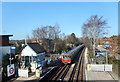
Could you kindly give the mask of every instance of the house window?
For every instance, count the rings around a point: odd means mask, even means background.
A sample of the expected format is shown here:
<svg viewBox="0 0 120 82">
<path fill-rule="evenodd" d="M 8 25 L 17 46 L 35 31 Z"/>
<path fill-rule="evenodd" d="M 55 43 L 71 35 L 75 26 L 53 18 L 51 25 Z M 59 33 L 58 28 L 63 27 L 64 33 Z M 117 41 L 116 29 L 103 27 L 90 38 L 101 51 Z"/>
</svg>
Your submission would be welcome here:
<svg viewBox="0 0 120 82">
<path fill-rule="evenodd" d="M 21 56 L 21 62 L 25 62 L 25 57 L 23 56 Z"/>
<path fill-rule="evenodd" d="M 30 62 L 32 62 L 32 56 L 30 56 Z"/>
<path fill-rule="evenodd" d="M 37 62 L 37 57 L 35 56 L 33 56 L 33 62 Z"/>
</svg>

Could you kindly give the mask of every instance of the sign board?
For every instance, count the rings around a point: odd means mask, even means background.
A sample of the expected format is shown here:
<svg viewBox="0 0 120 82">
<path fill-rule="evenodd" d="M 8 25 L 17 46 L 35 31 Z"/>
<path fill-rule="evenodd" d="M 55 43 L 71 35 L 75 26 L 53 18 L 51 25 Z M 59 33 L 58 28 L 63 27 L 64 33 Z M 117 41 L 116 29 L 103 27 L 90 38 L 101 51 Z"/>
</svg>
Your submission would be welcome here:
<svg viewBox="0 0 120 82">
<path fill-rule="evenodd" d="M 18 76 L 23 77 L 28 77 L 28 69 L 18 69 Z"/>
<path fill-rule="evenodd" d="M 15 72 L 14 64 L 9 65 L 7 67 L 7 71 L 8 77 L 14 74 Z"/>
<path fill-rule="evenodd" d="M 36 77 L 40 77 L 40 73 L 39 69 L 36 69 Z"/>
<path fill-rule="evenodd" d="M 91 64 L 88 64 L 87 67 L 88 71 L 91 71 Z"/>
</svg>

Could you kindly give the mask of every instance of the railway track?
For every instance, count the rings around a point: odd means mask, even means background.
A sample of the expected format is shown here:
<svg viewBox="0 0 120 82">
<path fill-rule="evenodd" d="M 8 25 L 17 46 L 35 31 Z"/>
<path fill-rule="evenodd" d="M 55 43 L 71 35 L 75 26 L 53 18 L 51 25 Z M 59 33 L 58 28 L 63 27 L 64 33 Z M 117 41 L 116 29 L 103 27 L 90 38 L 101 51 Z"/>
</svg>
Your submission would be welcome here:
<svg viewBox="0 0 120 82">
<path fill-rule="evenodd" d="M 75 63 L 71 64 L 64 65 L 63 67 L 57 68 L 54 72 L 50 72 L 54 74 L 47 75 L 50 77 L 47 77 L 43 80 L 47 80 L 48 82 L 51 81 L 84 81 L 85 80 L 84 71 L 84 64 L 83 66 L 84 62 L 84 54 L 85 48 L 84 48 L 80 51 L 82 52 L 79 52 L 77 57 L 76 58 Z M 41 81 L 43 81 L 42 79 Z"/>
<path fill-rule="evenodd" d="M 85 81 L 85 72 L 84 68 L 85 70 L 84 63 L 84 55 L 85 47 L 82 53 L 82 57 L 79 65 L 79 72 L 77 73 L 79 73 L 77 78 L 79 82 L 80 81 Z"/>
<path fill-rule="evenodd" d="M 84 53 L 85 47 L 80 54 L 80 56 L 77 63 L 76 64 L 74 68 L 70 77 L 69 81 L 78 81 L 76 82 L 80 81 L 84 81 L 85 80 L 84 73 L 84 64 L 83 66 L 84 62 L 83 63 L 84 59 Z"/>
<path fill-rule="evenodd" d="M 59 76 L 56 76 L 58 77 L 54 80 L 57 81 L 63 81 L 63 80 L 67 73 L 70 67 L 70 65 L 66 65 L 65 69 L 61 72 Z"/>
</svg>

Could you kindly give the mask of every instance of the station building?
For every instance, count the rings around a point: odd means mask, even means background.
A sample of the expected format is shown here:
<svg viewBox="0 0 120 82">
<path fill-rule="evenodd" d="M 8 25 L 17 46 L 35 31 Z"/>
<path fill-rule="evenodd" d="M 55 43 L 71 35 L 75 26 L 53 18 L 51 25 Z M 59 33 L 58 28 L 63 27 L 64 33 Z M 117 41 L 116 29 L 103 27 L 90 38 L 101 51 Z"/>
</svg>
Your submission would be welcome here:
<svg viewBox="0 0 120 82">
<path fill-rule="evenodd" d="M 20 59 L 21 63 L 21 66 L 19 67 L 23 68 L 27 68 L 27 67 L 31 69 L 32 72 L 35 72 L 37 67 L 43 66 L 41 67 L 45 66 L 45 58 L 46 50 L 42 47 L 44 46 L 42 46 L 38 43 L 27 43 L 25 44 L 24 44 L 20 50 L 19 50 L 17 54 L 19 59 Z"/>
</svg>

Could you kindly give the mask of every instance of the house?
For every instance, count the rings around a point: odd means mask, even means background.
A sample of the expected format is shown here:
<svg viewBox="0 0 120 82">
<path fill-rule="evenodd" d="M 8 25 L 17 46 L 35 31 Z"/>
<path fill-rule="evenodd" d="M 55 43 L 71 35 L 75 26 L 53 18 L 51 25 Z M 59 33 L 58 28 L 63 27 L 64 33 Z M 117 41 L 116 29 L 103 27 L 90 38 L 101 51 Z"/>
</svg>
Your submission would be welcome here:
<svg viewBox="0 0 120 82">
<path fill-rule="evenodd" d="M 43 45 L 43 40 L 35 40 L 31 42 L 34 43 L 36 42 L 40 44 L 41 45 Z"/>
<path fill-rule="evenodd" d="M 101 39 L 99 39 L 99 43 L 100 47 L 102 47 L 108 49 L 113 52 L 117 54 L 119 53 L 119 48 L 118 44 L 120 41 L 119 40 L 119 36 L 116 36 L 114 35 L 110 37 L 109 38 L 105 37 Z"/>
<path fill-rule="evenodd" d="M 9 43 L 9 37 L 14 36 L 12 35 L 0 35 L 0 52 L 2 55 L 2 57 L 7 54 L 13 53 L 14 55 L 15 53 L 15 46 L 13 46 L 13 45 Z"/>
<path fill-rule="evenodd" d="M 45 66 L 45 56 L 46 50 L 42 47 L 44 46 L 42 46 L 38 43 L 27 43 L 25 44 L 24 44 L 20 50 L 19 50 L 17 54 L 18 54 L 19 57 L 18 57 L 21 61 L 21 68 L 26 68 L 26 67 L 30 68 L 32 72 L 35 72 L 36 68 L 42 66 L 42 67 Z"/>
</svg>

